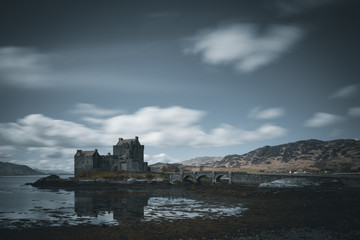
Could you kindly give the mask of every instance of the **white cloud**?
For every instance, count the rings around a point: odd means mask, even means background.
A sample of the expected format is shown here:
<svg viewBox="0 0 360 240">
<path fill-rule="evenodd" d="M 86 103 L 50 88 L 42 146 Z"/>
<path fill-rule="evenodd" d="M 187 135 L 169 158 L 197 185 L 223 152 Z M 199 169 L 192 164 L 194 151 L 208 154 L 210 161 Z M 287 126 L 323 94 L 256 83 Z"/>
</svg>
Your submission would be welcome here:
<svg viewBox="0 0 360 240">
<path fill-rule="evenodd" d="M 354 117 L 360 117 L 360 107 L 352 107 L 348 109 L 348 115 Z"/>
<path fill-rule="evenodd" d="M 334 93 L 329 97 L 331 98 L 347 98 L 351 97 L 356 96 L 359 88 L 359 86 L 358 84 L 354 84 L 352 85 L 348 85 L 343 87 L 339 89 Z"/>
<path fill-rule="evenodd" d="M 39 53 L 34 49 L 30 48 L 18 47 L 2 47 L 0 50 L 0 81 L 6 84 L 21 88 L 39 88 L 46 87 L 52 84 L 53 80 L 50 73 L 49 56 L 44 54 Z"/>
<path fill-rule="evenodd" d="M 73 165 L 73 159 L 76 149 L 91 149 L 98 148 L 100 153 L 106 154 L 118 137 L 131 138 L 138 135 L 142 144 L 155 147 L 165 146 L 182 147 L 215 147 L 235 145 L 250 141 L 258 141 L 286 136 L 286 129 L 279 126 L 265 124 L 254 130 L 246 130 L 226 124 L 221 125 L 208 131 L 204 130 L 201 126 L 201 122 L 206 113 L 202 111 L 175 106 L 167 108 L 151 107 L 142 108 L 131 114 L 122 114 L 112 117 L 94 118 L 98 124 L 90 127 L 85 125 L 69 121 L 55 119 L 39 114 L 31 114 L 15 122 L 0 123 L 0 146 L 0 156 L 9 158 L 11 162 L 22 164 L 41 169 L 60 169 L 72 171 Z M 163 153 L 150 156 L 145 154 L 146 160 L 151 163 L 160 161 L 170 163 L 180 161 Z"/>
<path fill-rule="evenodd" d="M 147 156 L 146 160 L 150 166 L 150 164 L 152 164 L 159 163 L 157 162 L 166 163 L 177 163 L 181 161 L 180 159 L 174 158 L 165 153 L 160 153 L 155 155 L 149 156 Z"/>
<path fill-rule="evenodd" d="M 96 143 L 102 144 L 101 137 L 102 137 L 97 130 L 92 129 L 80 124 L 68 121 L 52 119 L 41 114 L 32 114 L 20 119 L 14 123 L 0 123 L 0 144 L 15 145 L 30 147 L 60 147 L 93 146 Z"/>
<path fill-rule="evenodd" d="M 259 141 L 263 140 L 268 139 L 278 138 L 286 135 L 287 131 L 286 129 L 281 127 L 269 124 L 264 124 L 266 125 L 263 125 L 254 131 L 244 131 L 245 135 L 243 138 L 242 142 L 249 141 Z"/>
<path fill-rule="evenodd" d="M 257 107 L 250 110 L 249 117 L 257 119 L 271 119 L 278 118 L 284 115 L 285 112 L 283 108 L 279 107 L 278 107 L 263 109 Z"/>
<path fill-rule="evenodd" d="M 324 127 L 329 126 L 335 124 L 344 120 L 344 118 L 340 116 L 333 114 L 318 112 L 319 113 L 315 113 L 313 117 L 305 122 L 305 126 L 310 127 Z"/>
<path fill-rule="evenodd" d="M 258 25 L 252 24 L 234 24 L 229 26 L 225 26 L 215 29 L 201 32 L 190 39 L 191 45 L 183 50 L 185 53 L 196 54 L 201 54 L 204 61 L 210 64 L 230 64 L 242 72 L 250 72 L 255 70 L 276 60 L 281 55 L 288 50 L 299 40 L 303 37 L 304 31 L 298 27 L 290 26 L 285 26 L 275 25 L 263 30 Z"/>
<path fill-rule="evenodd" d="M 77 114 L 87 116 L 98 116 L 96 117 L 109 116 L 114 115 L 123 112 L 120 110 L 115 110 L 105 109 L 99 108 L 92 104 L 83 103 L 79 103 L 74 106 L 74 107 L 70 112 L 74 114 Z"/>
<path fill-rule="evenodd" d="M 200 122 L 206 112 L 176 106 L 167 108 L 151 107 L 143 108 L 132 114 L 124 114 L 108 118 L 98 119 L 99 126 L 90 128 L 84 125 L 69 121 L 53 119 L 39 114 L 35 114 L 29 115 L 13 123 L 0 123 L 0 143 L 5 145 L 17 145 L 29 147 L 72 148 L 82 148 L 80 147 L 93 148 L 108 147 L 119 137 L 125 138 L 139 136 L 142 143 L 148 146 L 181 146 L 198 147 L 227 146 L 240 144 L 249 141 L 256 141 L 281 137 L 286 134 L 286 129 L 273 125 L 264 125 L 254 130 L 244 130 L 230 125 L 224 124 L 207 132 L 201 127 Z"/>
<path fill-rule="evenodd" d="M 122 115 L 102 120 L 104 132 L 116 134 L 117 135 L 122 133 L 127 136 L 132 136 L 136 135 L 141 136 L 143 142 L 148 145 L 153 146 L 189 146 L 194 147 L 217 146 L 223 146 L 236 145 L 248 141 L 263 139 L 276 138 L 284 135 L 286 130 L 277 126 L 273 126 L 274 132 L 266 132 L 262 131 L 269 126 L 263 126 L 258 129 L 251 131 L 241 129 L 225 124 L 213 129 L 208 133 L 202 129 L 199 123 L 204 116 L 206 112 L 178 107 L 163 108 L 153 107 L 147 107 L 141 109 L 133 114 L 129 115 Z M 246 136 L 250 136 L 248 139 Z"/>
</svg>

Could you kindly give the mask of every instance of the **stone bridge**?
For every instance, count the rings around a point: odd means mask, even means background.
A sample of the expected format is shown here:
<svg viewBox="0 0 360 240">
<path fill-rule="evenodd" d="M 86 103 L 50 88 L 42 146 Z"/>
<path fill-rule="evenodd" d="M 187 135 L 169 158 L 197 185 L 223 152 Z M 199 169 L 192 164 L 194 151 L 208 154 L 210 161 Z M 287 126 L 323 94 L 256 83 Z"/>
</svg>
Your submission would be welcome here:
<svg viewBox="0 0 360 240">
<path fill-rule="evenodd" d="M 263 183 L 271 182 L 275 180 L 289 178 L 305 178 L 323 182 L 325 181 L 330 182 L 334 180 L 340 182 L 345 185 L 360 185 L 360 174 L 296 174 L 274 173 L 251 173 L 243 172 L 221 171 L 196 171 L 192 172 L 188 172 L 168 173 L 167 176 L 170 181 L 175 181 L 185 182 L 189 181 L 195 183 L 200 183 L 202 178 L 206 178 L 210 179 L 213 184 L 219 183 L 222 177 L 224 177 L 222 181 L 227 180 L 229 184 L 234 184 L 257 185 Z"/>
<path fill-rule="evenodd" d="M 229 171 L 196 171 L 192 172 L 186 172 L 168 173 L 167 176 L 170 181 L 191 182 L 196 183 L 200 183 L 202 178 L 206 178 L 211 179 L 212 184 L 219 183 L 222 177 L 223 177 L 230 183 L 228 184 L 232 184 L 232 178 L 233 172 Z"/>
<path fill-rule="evenodd" d="M 180 173 L 181 181 L 182 182 L 190 181 L 196 183 L 200 183 L 202 178 L 207 178 L 212 180 L 210 181 L 214 184 L 220 182 L 220 179 L 223 177 L 227 178 L 230 184 L 232 183 L 231 176 L 232 178 L 232 172 L 226 171 L 202 171 L 200 172 L 182 172 Z"/>
</svg>

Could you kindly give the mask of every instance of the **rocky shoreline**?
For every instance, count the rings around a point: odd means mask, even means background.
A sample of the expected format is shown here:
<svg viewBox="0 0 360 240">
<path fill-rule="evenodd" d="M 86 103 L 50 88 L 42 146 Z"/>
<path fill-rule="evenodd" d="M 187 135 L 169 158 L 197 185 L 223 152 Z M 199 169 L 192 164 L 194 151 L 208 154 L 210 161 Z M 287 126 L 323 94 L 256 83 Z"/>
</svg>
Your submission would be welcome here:
<svg viewBox="0 0 360 240">
<path fill-rule="evenodd" d="M 173 187 L 180 187 L 191 193 L 204 198 L 220 198 L 226 201 L 241 201 L 248 210 L 242 217 L 222 217 L 215 219 L 198 218 L 173 220 L 124 222 L 116 226 L 83 224 L 75 226 L 66 225 L 58 227 L 32 227 L 20 229 L 0 229 L 0 235 L 6 239 L 240 239 L 244 240 L 259 239 L 360 239 L 360 189 L 356 187 L 333 186 L 329 187 L 279 188 L 262 188 L 231 185 L 190 185 L 186 186 L 180 185 L 176 186 L 166 183 Z M 94 186 L 99 184 L 93 181 L 89 183 L 77 183 L 83 187 L 87 184 Z M 71 186 L 76 183 L 66 183 L 61 181 L 58 186 Z M 42 179 L 42 187 L 46 186 L 43 181 Z"/>
<path fill-rule="evenodd" d="M 348 240 L 359 239 L 360 235 L 360 231 L 355 229 L 349 230 L 333 230 L 326 228 L 314 228 L 302 227 L 265 229 L 257 228 L 256 229 L 249 227 L 246 223 L 240 224 L 231 220 L 214 222 L 193 220 L 170 223 L 166 222 L 162 223 L 151 223 L 113 227 L 89 225 L 60 227 L 42 228 L 33 228 L 25 230 L 6 230 L 0 229 L 0 234 L 6 239 L 12 240 L 31 239 L 47 239 L 109 239 L 152 239 L 156 240 L 169 239 L 209 239 L 216 240 L 220 239 L 243 240 L 286 240 L 290 239 L 299 240 L 309 239 L 320 240 Z M 213 228 L 211 231 L 207 227 Z"/>
<path fill-rule="evenodd" d="M 106 179 L 102 178 L 94 180 L 80 179 L 69 178 L 67 179 L 63 179 L 56 175 L 51 175 L 46 177 L 41 178 L 33 183 L 26 183 L 26 185 L 30 185 L 34 187 L 41 188 L 60 188 L 64 189 L 85 188 L 111 188 L 125 186 L 123 187 L 134 186 L 152 185 L 161 186 L 166 186 L 174 184 L 178 184 L 173 182 L 172 183 L 165 179 L 154 179 L 150 180 L 138 179 L 131 178 L 124 180 L 116 180 Z"/>
</svg>

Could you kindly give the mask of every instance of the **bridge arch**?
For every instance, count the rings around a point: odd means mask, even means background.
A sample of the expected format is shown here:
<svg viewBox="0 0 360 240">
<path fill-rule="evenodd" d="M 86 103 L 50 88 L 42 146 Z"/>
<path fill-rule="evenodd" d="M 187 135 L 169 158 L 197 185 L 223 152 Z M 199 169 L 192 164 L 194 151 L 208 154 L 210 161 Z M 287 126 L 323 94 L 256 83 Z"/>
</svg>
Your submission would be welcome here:
<svg viewBox="0 0 360 240">
<path fill-rule="evenodd" d="M 225 183 L 229 184 L 230 178 L 229 179 L 229 174 L 227 173 L 223 173 L 215 175 L 214 179 L 214 183 Z"/>
<path fill-rule="evenodd" d="M 213 177 L 211 175 L 207 174 L 203 174 L 196 177 L 196 183 L 210 183 L 210 185 L 213 181 Z"/>
<path fill-rule="evenodd" d="M 195 176 L 194 176 L 191 174 L 186 174 L 188 175 L 184 175 L 182 179 L 182 182 L 188 182 L 195 183 L 196 181 Z"/>
</svg>

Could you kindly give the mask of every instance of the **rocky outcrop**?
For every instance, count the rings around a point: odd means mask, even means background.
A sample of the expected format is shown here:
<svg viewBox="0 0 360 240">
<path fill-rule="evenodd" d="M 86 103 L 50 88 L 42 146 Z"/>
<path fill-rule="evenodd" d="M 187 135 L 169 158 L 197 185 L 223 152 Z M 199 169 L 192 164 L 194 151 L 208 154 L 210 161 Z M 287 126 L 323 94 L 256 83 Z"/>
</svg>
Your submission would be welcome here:
<svg viewBox="0 0 360 240">
<path fill-rule="evenodd" d="M 61 179 L 59 176 L 55 175 L 49 175 L 51 176 L 44 177 L 37 180 L 36 182 L 28 184 L 35 187 L 52 188 L 70 187 L 74 187 L 76 186 L 76 182 L 70 179 Z"/>
<path fill-rule="evenodd" d="M 107 179 L 101 178 L 93 180 L 81 179 L 67 178 L 69 179 L 63 179 L 56 175 L 52 175 L 38 179 L 35 183 L 28 183 L 25 185 L 30 185 L 34 187 L 47 189 L 50 188 L 62 189 L 85 188 L 110 188 L 133 185 L 138 186 L 144 185 L 149 186 L 154 185 L 158 186 L 163 185 L 168 185 L 169 181 L 166 179 L 153 179 L 149 180 L 141 179 L 136 179 L 132 178 L 121 180 L 111 179 Z"/>
</svg>

